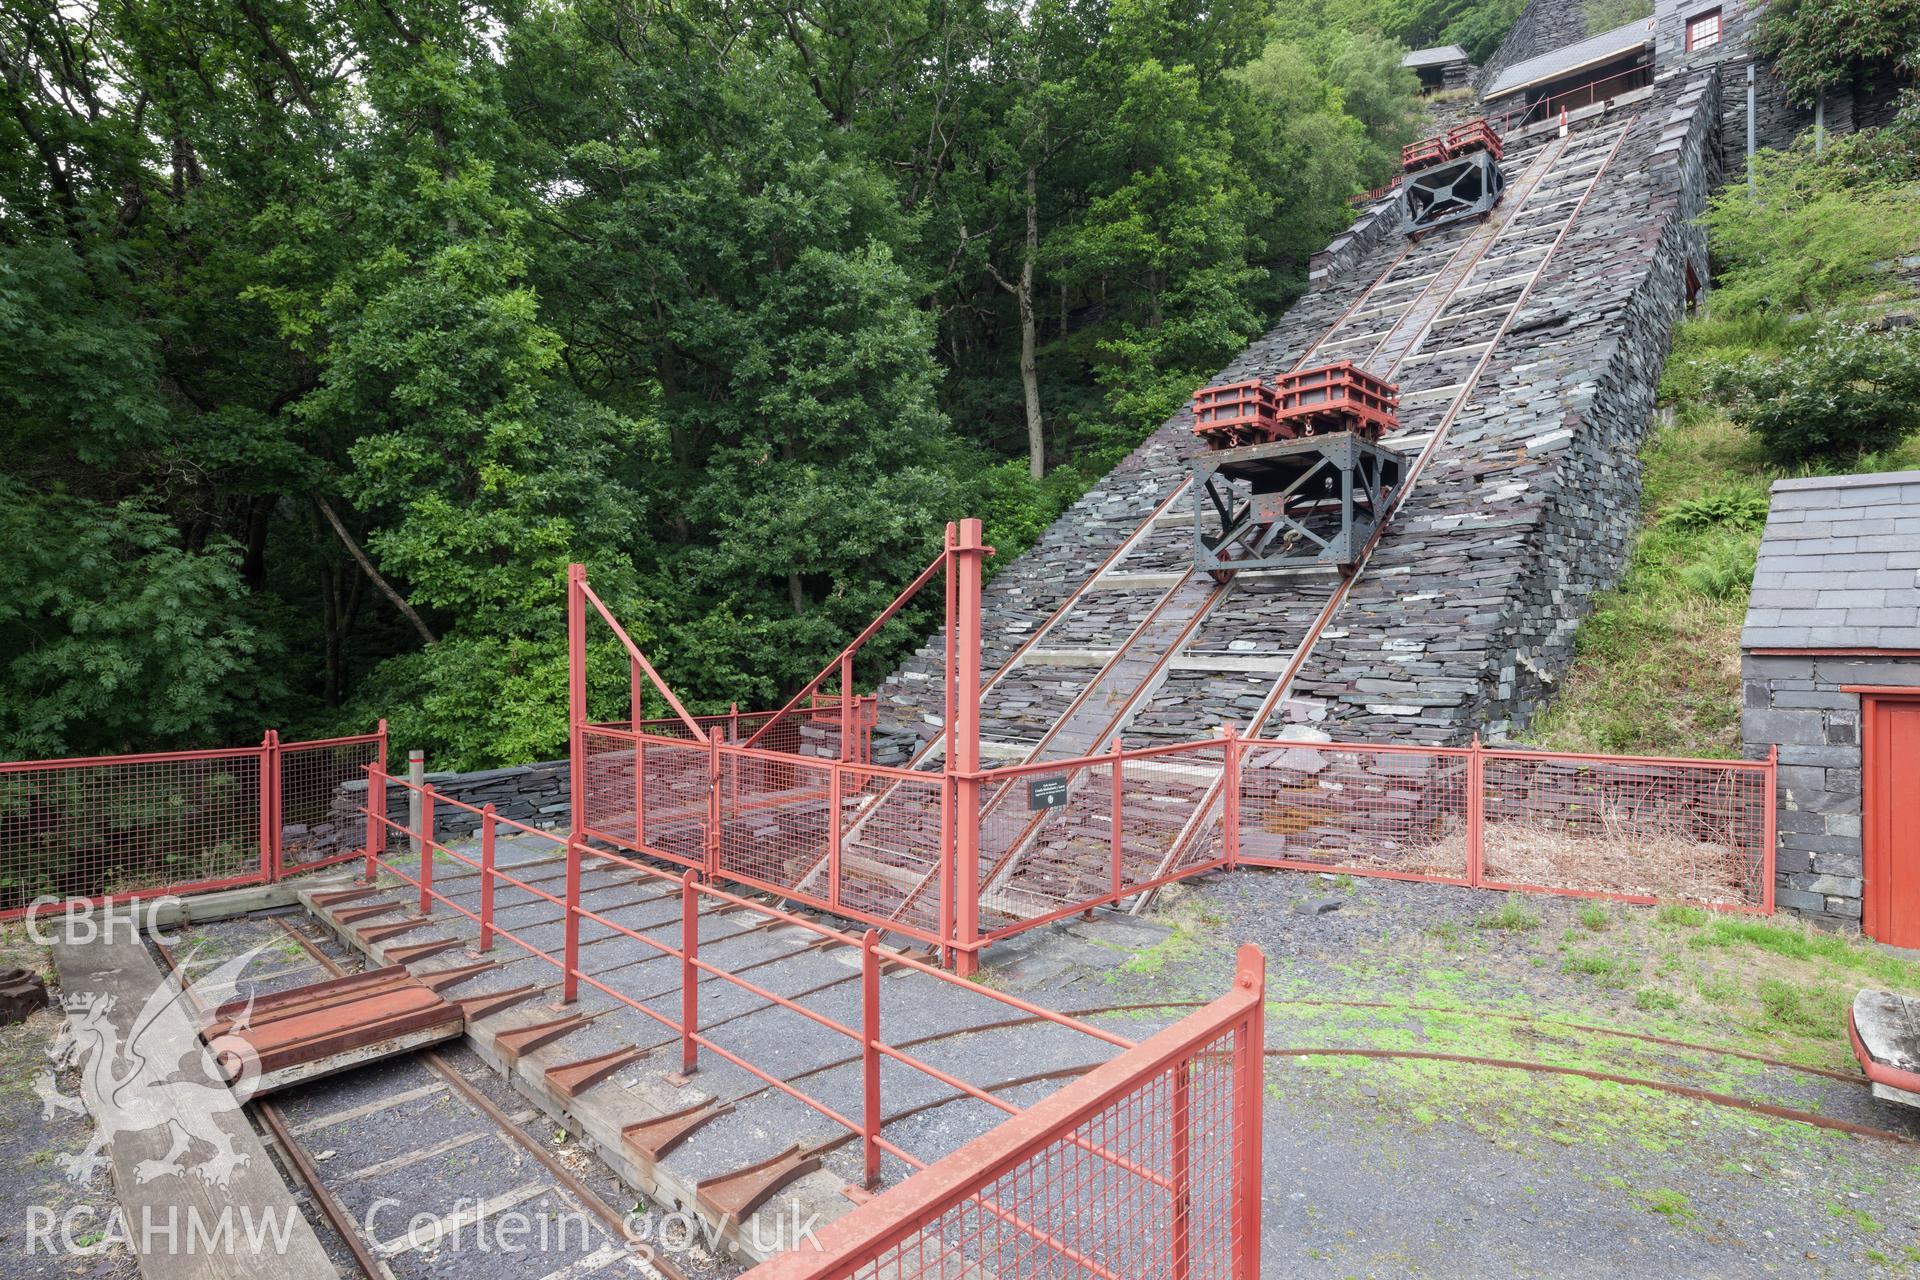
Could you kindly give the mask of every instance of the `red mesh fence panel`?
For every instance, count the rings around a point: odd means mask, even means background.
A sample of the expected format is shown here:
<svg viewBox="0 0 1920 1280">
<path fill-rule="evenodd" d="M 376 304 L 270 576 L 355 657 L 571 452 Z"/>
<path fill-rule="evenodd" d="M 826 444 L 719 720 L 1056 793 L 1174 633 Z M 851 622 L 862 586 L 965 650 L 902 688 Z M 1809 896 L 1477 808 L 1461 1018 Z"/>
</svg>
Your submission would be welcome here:
<svg viewBox="0 0 1920 1280">
<path fill-rule="evenodd" d="M 1228 1020 L 1213 1011 L 1231 996 L 1125 1054 L 1023 1115 L 1012 1118 L 874 1204 L 871 1211 L 828 1228 L 818 1250 L 803 1247 L 749 1273 L 754 1280 L 945 1280 L 951 1277 L 1043 1277 L 1076 1280 L 1250 1280 L 1257 1273 L 1260 1044 L 1260 1020 L 1239 1003 Z M 1166 1039 L 1191 1035 L 1197 1024 L 1203 1032 L 1169 1054 Z M 1241 998 L 1257 1003 L 1257 986 Z"/>
<path fill-rule="evenodd" d="M 985 933 L 1006 933 L 1135 892 L 1158 881 L 1218 866 L 1224 855 L 1222 832 L 1224 746 L 1211 740 L 1173 750 L 1122 755 L 1120 764 L 1119 825 L 1116 839 L 1114 769 L 1110 756 L 1081 759 L 1040 771 L 1022 771 L 1002 780 L 992 778 L 982 787 L 980 924 Z"/>
<path fill-rule="evenodd" d="M 77 899 L 202 888 L 265 879 L 260 783 L 265 749 L 252 748 L 89 760 L 0 764 L 0 914 L 18 914 L 40 896 Z"/>
<path fill-rule="evenodd" d="M 1769 870 L 1766 815 L 1774 800 L 1767 766 L 1745 762 L 1693 763 L 1487 751 L 1484 766 L 1484 876 L 1487 884 L 1646 898 L 1677 898 L 1729 906 L 1760 907 L 1765 903 Z"/>
<path fill-rule="evenodd" d="M 640 749 L 636 734 L 607 727 L 586 728 L 581 737 L 584 775 L 582 829 L 597 837 L 632 848 L 645 842 L 637 820 L 645 798 L 639 789 L 640 773 L 636 763 Z M 704 764 L 705 748 L 698 750 Z"/>
<path fill-rule="evenodd" d="M 838 910 L 938 941 L 943 935 L 944 902 L 940 875 L 943 827 L 942 797 L 946 782 L 940 777 L 908 776 L 861 766 L 841 766 L 840 805 L 841 834 L 833 901 Z"/>
<path fill-rule="evenodd" d="M 357 807 L 364 802 L 367 769 L 382 758 L 382 739 L 376 734 L 320 742 L 283 744 L 279 756 L 280 865 L 283 871 L 312 870 L 363 855 L 367 823 Z"/>
<path fill-rule="evenodd" d="M 1111 766 L 1063 764 L 1057 768 L 986 782 L 981 786 L 979 927 L 988 933 L 1010 930 L 1110 892 L 1112 777 Z M 1061 792 L 1065 802 L 1048 807 Z"/>
<path fill-rule="evenodd" d="M 642 849 L 690 866 L 706 865 L 710 822 L 708 807 L 711 768 L 710 749 L 701 743 L 677 743 L 643 734 L 638 737 L 644 821 L 640 844 Z"/>
<path fill-rule="evenodd" d="M 829 766 L 797 758 L 725 748 L 720 756 L 719 787 L 720 829 L 718 867 L 720 875 L 754 882 L 782 891 L 791 891 L 826 862 L 831 822 Z"/>
<path fill-rule="evenodd" d="M 1400 750 L 1328 744 L 1251 742 L 1242 745 L 1239 839 L 1239 861 L 1255 864 L 1338 870 L 1465 882 L 1468 876 L 1468 753 L 1453 749 Z"/>
</svg>

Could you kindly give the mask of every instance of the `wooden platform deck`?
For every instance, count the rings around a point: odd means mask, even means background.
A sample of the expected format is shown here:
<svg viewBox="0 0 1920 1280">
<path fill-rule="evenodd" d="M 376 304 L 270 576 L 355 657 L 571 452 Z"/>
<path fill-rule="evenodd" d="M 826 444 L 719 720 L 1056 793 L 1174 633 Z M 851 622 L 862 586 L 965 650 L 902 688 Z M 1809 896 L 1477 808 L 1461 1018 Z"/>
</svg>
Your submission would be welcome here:
<svg viewBox="0 0 1920 1280">
<path fill-rule="evenodd" d="M 111 941 L 59 942 L 52 949 L 64 997 L 70 1002 L 68 1028 L 82 1069 L 81 1095 L 97 1127 L 94 1153 L 108 1159 L 127 1232 L 146 1280 L 327 1280 L 338 1275 L 309 1224 L 198 1034 L 194 1009 L 164 978 L 159 962 L 130 930 L 119 930 Z"/>
</svg>

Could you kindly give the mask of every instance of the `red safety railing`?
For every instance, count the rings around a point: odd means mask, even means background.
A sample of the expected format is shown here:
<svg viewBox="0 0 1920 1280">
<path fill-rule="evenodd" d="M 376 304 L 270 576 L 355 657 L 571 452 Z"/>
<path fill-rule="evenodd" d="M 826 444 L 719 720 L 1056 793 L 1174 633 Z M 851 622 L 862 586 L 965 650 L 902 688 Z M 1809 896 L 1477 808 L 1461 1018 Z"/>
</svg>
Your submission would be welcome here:
<svg viewBox="0 0 1920 1280">
<path fill-rule="evenodd" d="M 1732 910 L 1770 913 L 1774 909 L 1776 752 L 1763 761 L 1617 757 L 1485 748 L 1476 741 L 1463 748 L 1287 742 L 1242 743 L 1237 863 L 1615 899 L 1643 903 L 1673 899 Z"/>
<path fill-rule="evenodd" d="M 740 711 L 736 702 L 728 712 L 690 716 L 691 724 L 726 743 L 753 743 L 764 749 L 841 759 L 840 736 L 849 723 L 841 695 L 814 693 L 790 716 L 774 711 Z M 852 701 L 850 749 L 844 758 L 870 760 L 872 732 L 877 722 L 877 698 L 872 695 L 855 695 Z M 691 738 L 688 724 L 675 716 L 638 721 L 595 722 L 591 727 L 638 731 L 655 736 Z"/>
<path fill-rule="evenodd" d="M 76 904 L 108 898 L 128 900 L 269 882 L 287 873 L 317 869 L 363 855 L 354 792 L 369 765 L 386 766 L 385 722 L 372 734 L 286 744 L 270 729 L 256 747 L 0 763 L 0 919 L 22 916 L 36 900 Z"/>
<path fill-rule="evenodd" d="M 942 1280 L 964 1276 L 1098 1277 L 1102 1280 L 1248 1280 L 1260 1274 L 1264 960 L 1256 948 L 1243 947 L 1232 992 L 1059 1091 L 896 1187 L 823 1228 L 814 1247 L 796 1248 L 748 1272 L 749 1280 Z"/>
<path fill-rule="evenodd" d="M 1487 123 L 1492 130 L 1503 137 L 1535 124 L 1551 120 L 1565 111 L 1571 111 L 1597 104 L 1652 83 L 1652 66 L 1642 66 L 1594 80 L 1550 96 L 1545 96 L 1528 103 L 1520 103 L 1486 117 Z"/>
<path fill-rule="evenodd" d="M 970 1083 L 884 1040 L 879 977 L 885 969 L 909 969 L 1025 1016 L 1079 1032 L 1092 1044 L 1133 1051 L 1134 1041 L 1073 1017 L 985 988 L 894 949 L 881 947 L 877 928 L 856 936 L 707 882 L 697 868 L 675 873 L 502 817 L 489 805 L 476 808 L 428 786 L 388 776 L 377 765 L 369 770 L 368 802 L 362 810 L 365 877 L 372 882 L 383 874 L 417 891 L 420 916 L 446 909 L 475 922 L 477 951 L 485 954 L 503 940 L 558 971 L 562 1003 L 573 1003 L 588 988 L 655 1021 L 679 1042 L 681 1072 L 694 1074 L 706 1052 L 743 1070 L 861 1140 L 867 1186 L 877 1185 L 884 1154 L 920 1171 L 929 1163 L 885 1136 L 887 1062 L 905 1067 L 956 1093 L 1015 1117 L 1023 1110 L 992 1090 Z M 824 945 L 856 949 L 860 954 L 861 992 L 858 1028 L 821 1009 L 834 1006 L 827 997 L 784 997 L 701 956 L 699 920 L 712 910 L 727 910 L 810 933 Z M 828 1103 L 724 1044 L 716 1028 L 733 1017 L 702 1021 L 703 986 L 721 983 L 854 1042 L 860 1050 L 863 1104 L 856 1116 Z M 620 908 L 589 906 L 582 886 L 587 865 L 629 872 L 678 899 L 680 929 L 674 942 L 657 919 L 639 929 L 618 918 Z M 663 993 L 658 978 L 628 961 L 597 975 L 581 961 L 583 927 L 639 944 L 677 969 L 679 980 Z M 547 887 L 551 879 L 522 874 L 525 858 L 506 870 L 496 860 L 502 834 L 544 847 L 565 860 L 558 893 Z M 458 809 L 478 821 L 477 849 L 461 849 L 437 837 L 440 815 Z M 498 902 L 502 895 L 515 895 L 517 906 L 544 904 L 548 915 L 529 924 L 502 924 Z M 394 786 L 418 798 L 418 826 L 391 816 L 388 793 Z M 1257 1152 L 1258 1105 L 1252 1115 L 1235 1118 L 1242 1144 Z M 563 931 L 557 952 L 529 938 L 533 927 L 549 930 L 557 917 Z M 1236 992 L 1234 998 L 1258 1008 L 1258 997 Z M 1096 1143 L 1091 1155 L 1108 1156 L 1104 1144 Z M 419 854 L 388 857 L 390 848 Z"/>
<path fill-rule="evenodd" d="M 586 722 L 584 675 L 575 667 L 575 834 L 700 871 L 704 879 L 759 889 L 936 946 L 964 975 L 991 943 L 1052 920 L 1130 899 L 1166 883 L 1226 866 L 1261 865 L 1645 901 L 1675 899 L 1756 912 L 1774 908 L 1774 761 L 1663 760 L 1486 749 L 1244 740 L 1227 728 L 1219 739 L 1128 749 L 986 769 L 980 766 L 980 547 L 977 525 L 949 528 L 946 701 L 937 771 L 872 766 L 859 752 L 870 703 L 864 695 L 821 703 L 817 687 L 778 711 L 619 724 Z M 770 728 L 801 724 L 807 708 L 852 727 L 796 750 L 763 749 Z M 855 643 L 828 666 L 848 679 Z"/>
</svg>

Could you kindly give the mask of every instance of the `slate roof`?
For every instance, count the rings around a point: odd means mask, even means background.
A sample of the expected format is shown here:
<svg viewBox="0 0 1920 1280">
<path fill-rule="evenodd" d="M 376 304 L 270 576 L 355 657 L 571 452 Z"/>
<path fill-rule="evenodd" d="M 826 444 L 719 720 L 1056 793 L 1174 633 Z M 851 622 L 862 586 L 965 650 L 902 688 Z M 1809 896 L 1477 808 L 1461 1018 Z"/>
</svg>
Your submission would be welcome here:
<svg viewBox="0 0 1920 1280">
<path fill-rule="evenodd" d="M 1459 45 L 1448 45 L 1411 51 L 1404 56 L 1400 65 L 1407 68 L 1416 68 L 1468 62 L 1468 56 Z"/>
<path fill-rule="evenodd" d="M 1775 483 L 1741 641 L 1743 648 L 1867 648 L 1920 649 L 1920 471 L 1783 480 Z"/>
<path fill-rule="evenodd" d="M 1611 61 L 1635 49 L 1652 43 L 1654 38 L 1651 20 L 1638 19 L 1620 27 L 1511 65 L 1501 71 L 1485 89 L 1482 96 L 1489 99 L 1545 81 L 1553 80 L 1591 66 Z"/>
</svg>

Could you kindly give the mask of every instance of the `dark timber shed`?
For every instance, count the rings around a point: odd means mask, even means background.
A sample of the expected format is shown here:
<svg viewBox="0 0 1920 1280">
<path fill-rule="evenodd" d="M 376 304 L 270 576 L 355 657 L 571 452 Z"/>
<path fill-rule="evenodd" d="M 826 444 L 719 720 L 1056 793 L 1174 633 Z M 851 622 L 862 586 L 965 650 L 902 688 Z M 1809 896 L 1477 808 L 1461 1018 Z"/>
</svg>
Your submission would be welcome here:
<svg viewBox="0 0 1920 1280">
<path fill-rule="evenodd" d="M 1920 947 L 1920 471 L 1783 480 L 1775 484 L 1742 635 L 1743 737 L 1748 754 L 1763 757 L 1771 744 L 1779 746 L 1778 905 L 1831 923 L 1858 924 L 1868 936 L 1896 945 Z"/>
</svg>

